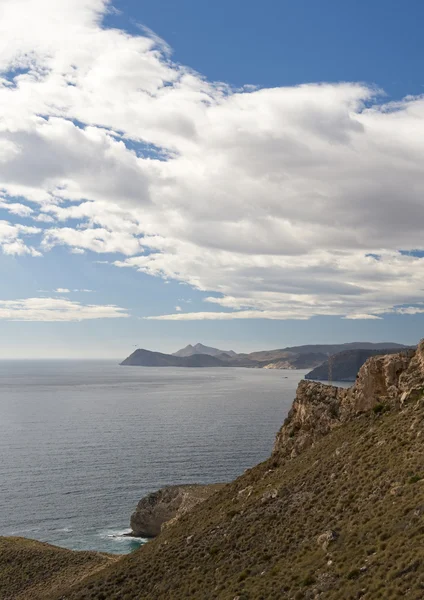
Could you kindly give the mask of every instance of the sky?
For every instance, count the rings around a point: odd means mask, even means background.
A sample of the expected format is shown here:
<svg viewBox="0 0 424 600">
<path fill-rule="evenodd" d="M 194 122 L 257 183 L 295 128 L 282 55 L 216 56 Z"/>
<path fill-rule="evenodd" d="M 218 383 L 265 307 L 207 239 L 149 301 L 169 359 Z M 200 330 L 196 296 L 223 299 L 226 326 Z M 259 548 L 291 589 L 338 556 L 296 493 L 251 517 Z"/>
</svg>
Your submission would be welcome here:
<svg viewBox="0 0 424 600">
<path fill-rule="evenodd" d="M 242 352 L 301 344 L 358 341 L 392 341 L 415 344 L 424 332 L 424 79 L 422 67 L 424 3 L 372 0 L 349 3 L 331 0 L 194 1 L 2 0 L 0 7 L 0 358 L 123 358 L 138 347 L 167 352 L 197 342 Z"/>
</svg>

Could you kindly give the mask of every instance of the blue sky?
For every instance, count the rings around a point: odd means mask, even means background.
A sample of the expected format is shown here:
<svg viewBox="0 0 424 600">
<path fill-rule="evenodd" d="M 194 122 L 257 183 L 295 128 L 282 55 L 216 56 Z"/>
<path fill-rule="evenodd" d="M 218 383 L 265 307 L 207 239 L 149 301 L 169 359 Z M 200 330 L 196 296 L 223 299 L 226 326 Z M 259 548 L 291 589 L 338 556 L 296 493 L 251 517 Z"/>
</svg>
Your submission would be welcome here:
<svg viewBox="0 0 424 600">
<path fill-rule="evenodd" d="M 116 2 L 85 0 L 45 2 L 45 10 L 34 0 L 25 0 L 25 20 L 12 0 L 6 0 L 0 33 L 0 111 L 0 358 L 58 357 L 126 357 L 136 346 L 169 352 L 195 342 L 246 351 L 309 343 L 356 341 L 394 341 L 416 344 L 424 328 L 423 177 L 421 165 L 424 134 L 422 2 L 307 2 L 196 1 Z"/>
<path fill-rule="evenodd" d="M 108 19 L 109 24 L 137 32 L 137 23 L 142 23 L 160 35 L 174 50 L 174 59 L 199 71 L 211 80 L 222 80 L 241 86 L 247 83 L 267 87 L 315 82 L 364 81 L 381 87 L 394 98 L 423 93 L 422 64 L 423 43 L 421 26 L 424 18 L 424 4 L 418 0 L 413 0 L 403 3 L 392 0 L 357 0 L 353 2 L 342 2 L 335 0 L 262 1 L 240 0 L 208 2 L 204 0 L 183 0 L 177 3 L 172 0 L 159 0 L 151 2 L 117 1 L 113 5 L 123 13 Z"/>
</svg>

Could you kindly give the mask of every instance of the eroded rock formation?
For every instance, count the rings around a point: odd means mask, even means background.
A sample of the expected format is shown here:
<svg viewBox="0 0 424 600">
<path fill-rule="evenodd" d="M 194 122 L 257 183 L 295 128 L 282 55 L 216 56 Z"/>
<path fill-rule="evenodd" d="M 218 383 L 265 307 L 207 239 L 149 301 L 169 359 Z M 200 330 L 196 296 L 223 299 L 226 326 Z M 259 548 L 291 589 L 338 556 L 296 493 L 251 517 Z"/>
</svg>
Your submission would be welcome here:
<svg viewBox="0 0 424 600">
<path fill-rule="evenodd" d="M 298 387 L 296 398 L 286 420 L 278 433 L 274 447 L 274 455 L 281 457 L 294 457 L 335 428 L 361 414 L 374 409 L 376 413 L 391 408 L 400 408 L 406 401 L 416 399 L 424 394 L 424 342 L 421 342 L 416 350 L 409 350 L 396 354 L 372 357 L 360 369 L 356 383 L 349 390 L 308 381 L 301 381 Z"/>
<path fill-rule="evenodd" d="M 134 513 L 132 514 L 130 523 L 133 535 L 141 537 L 154 537 L 158 535 L 163 527 L 173 522 L 192 509 L 198 504 L 206 499 L 221 488 L 223 484 L 211 484 L 209 485 L 182 485 L 168 486 L 150 494 L 140 500 Z"/>
</svg>

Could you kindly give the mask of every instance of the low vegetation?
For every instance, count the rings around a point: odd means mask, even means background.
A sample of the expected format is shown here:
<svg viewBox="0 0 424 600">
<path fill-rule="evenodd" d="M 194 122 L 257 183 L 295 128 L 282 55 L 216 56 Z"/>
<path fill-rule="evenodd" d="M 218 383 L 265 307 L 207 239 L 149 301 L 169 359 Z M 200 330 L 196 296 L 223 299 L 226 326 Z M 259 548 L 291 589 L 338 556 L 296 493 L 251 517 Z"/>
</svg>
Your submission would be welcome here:
<svg viewBox="0 0 424 600">
<path fill-rule="evenodd" d="M 116 561 L 116 557 L 94 552 L 77 552 L 55 547 L 48 544 L 22 538 L 12 537 L 0 537 L 0 600 L 40 600 L 49 596 L 57 590 L 64 591 L 79 583 L 86 577 L 105 567 L 109 563 Z"/>
</svg>

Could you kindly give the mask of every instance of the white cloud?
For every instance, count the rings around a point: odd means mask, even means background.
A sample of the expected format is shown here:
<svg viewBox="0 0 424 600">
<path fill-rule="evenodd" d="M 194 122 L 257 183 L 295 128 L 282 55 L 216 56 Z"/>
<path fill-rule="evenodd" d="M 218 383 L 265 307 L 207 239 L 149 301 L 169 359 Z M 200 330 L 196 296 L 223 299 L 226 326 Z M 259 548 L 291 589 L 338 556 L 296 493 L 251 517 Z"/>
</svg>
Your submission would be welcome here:
<svg viewBox="0 0 424 600">
<path fill-rule="evenodd" d="M 33 247 L 26 245 L 22 238 L 40 233 L 39 229 L 18 224 L 13 224 L 9 222 L 0 220 L 0 250 L 2 250 L 4 254 L 11 255 L 30 255 L 34 257 L 41 256 L 41 253 Z"/>
<path fill-rule="evenodd" d="M 175 305 L 175 309 L 177 312 L 181 312 L 182 311 L 182 307 L 177 305 L 176 307 Z"/>
<path fill-rule="evenodd" d="M 65 299 L 51 298 L 25 298 L 27 299 L 0 301 L 0 320 L 21 321 L 33 321 L 56 322 L 77 321 L 108 318 L 124 318 L 129 316 L 125 309 L 112 305 L 85 305 Z"/>
<path fill-rule="evenodd" d="M 383 318 L 376 315 L 368 314 L 356 314 L 355 313 L 348 315 L 343 318 L 350 320 L 380 320 Z"/>
<path fill-rule="evenodd" d="M 58 294 L 70 294 L 71 292 L 76 293 L 90 293 L 94 291 L 90 289 L 71 289 L 59 287 L 53 290 L 38 290 L 38 292 L 46 293 L 50 293 L 52 292 Z"/>
<path fill-rule="evenodd" d="M 121 253 L 127 255 L 135 254 L 143 250 L 140 240 L 134 236 L 121 231 L 112 231 L 100 227 L 84 229 L 75 229 L 68 227 L 64 228 L 57 228 L 48 230 L 45 235 L 42 246 L 47 250 L 52 248 L 57 245 L 66 245 L 73 246 L 79 249 L 88 250 L 99 253 Z"/>
<path fill-rule="evenodd" d="M 216 310 L 153 317 L 171 319 L 288 318 L 305 319 L 315 315 L 336 315 L 352 319 L 374 319 L 392 311 L 402 314 L 414 311 L 423 294 L 424 259 L 398 253 L 423 247 L 424 221 L 424 174 L 421 163 L 424 150 L 424 98 L 407 98 L 396 104 L 381 104 L 377 90 L 358 83 L 329 84 L 259 89 L 249 85 L 235 91 L 220 83 L 209 82 L 186 67 L 171 62 L 169 46 L 148 32 L 138 36 L 103 28 L 100 21 L 109 4 L 101 0 L 62 1 L 3 0 L 0 34 L 5 49 L 0 58 L 4 78 L 0 82 L 0 176 L 3 207 L 19 217 L 31 217 L 44 226 L 42 247 L 46 252 L 61 244 L 73 252 L 119 253 L 127 257 L 113 263 L 168 280 L 173 279 L 209 293 L 207 300 Z M 0 226 L 0 243 L 5 253 L 38 253 L 22 239 L 30 234 L 11 225 L 7 239 Z M 17 200 L 22 197 L 31 203 L 31 209 Z M 21 69 L 15 77 L 7 72 L 12 68 Z"/>
<path fill-rule="evenodd" d="M 34 211 L 29 207 L 20 203 L 11 203 L 0 201 L 0 209 L 4 209 L 12 214 L 22 217 L 29 217 Z"/>
<path fill-rule="evenodd" d="M 206 312 L 180 313 L 145 317 L 146 320 L 159 320 L 182 321 L 205 320 L 222 320 L 245 319 L 265 319 L 278 320 L 291 319 L 304 320 L 309 317 L 293 316 L 290 312 L 280 311 L 238 311 L 236 312 Z"/>
</svg>

